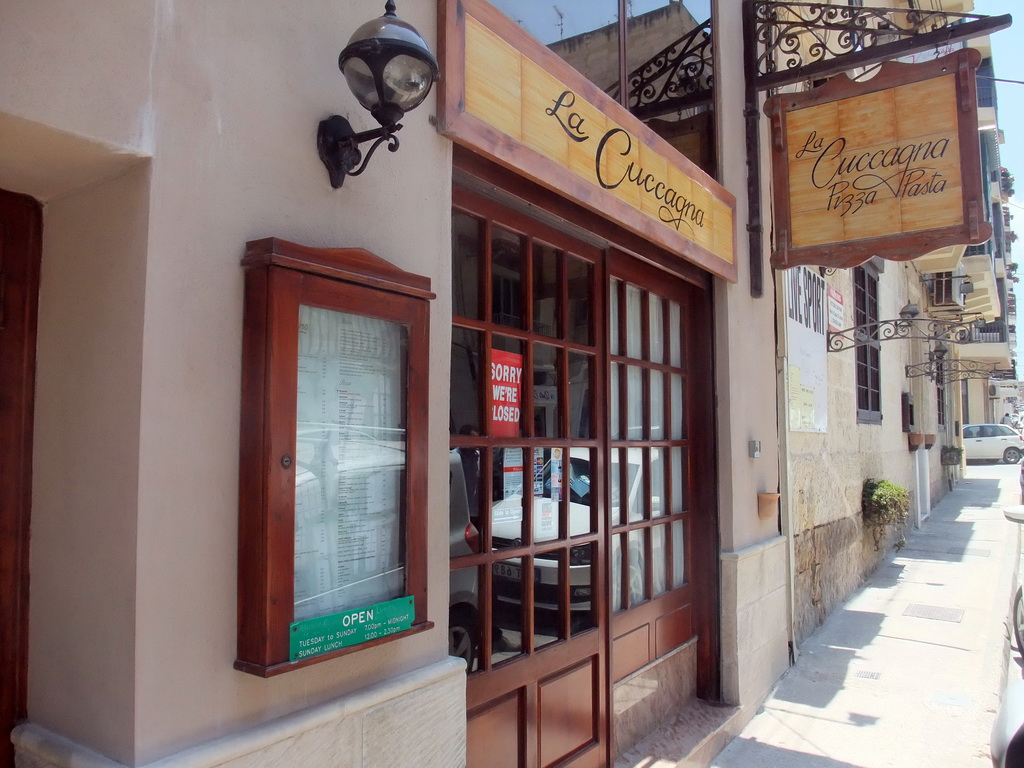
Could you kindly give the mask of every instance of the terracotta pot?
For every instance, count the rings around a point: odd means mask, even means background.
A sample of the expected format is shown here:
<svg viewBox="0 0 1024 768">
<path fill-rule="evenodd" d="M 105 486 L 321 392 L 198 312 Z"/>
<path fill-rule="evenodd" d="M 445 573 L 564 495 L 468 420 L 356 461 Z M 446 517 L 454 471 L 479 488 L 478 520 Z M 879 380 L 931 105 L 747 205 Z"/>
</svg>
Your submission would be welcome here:
<svg viewBox="0 0 1024 768">
<path fill-rule="evenodd" d="M 761 519 L 768 519 L 772 518 L 777 514 L 780 495 L 779 493 L 760 493 L 757 495 L 758 505 L 758 517 Z"/>
</svg>

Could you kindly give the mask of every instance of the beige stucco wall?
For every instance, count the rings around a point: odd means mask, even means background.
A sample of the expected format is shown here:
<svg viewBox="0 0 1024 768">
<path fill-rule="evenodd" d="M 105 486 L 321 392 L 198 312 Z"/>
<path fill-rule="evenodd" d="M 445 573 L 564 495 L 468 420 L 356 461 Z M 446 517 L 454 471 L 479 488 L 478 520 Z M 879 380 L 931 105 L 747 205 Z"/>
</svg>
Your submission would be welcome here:
<svg viewBox="0 0 1024 768">
<path fill-rule="evenodd" d="M 715 312 L 720 522 L 721 541 L 722 693 L 728 703 L 755 708 L 787 666 L 789 631 L 788 540 L 780 535 L 778 515 L 762 519 L 758 515 L 757 494 L 780 492 L 780 446 L 777 415 L 775 341 L 775 298 L 767 237 L 762 252 L 764 289 L 762 297 L 751 297 L 750 281 L 746 155 L 743 110 L 745 102 L 740 48 L 727 45 L 717 56 L 715 84 L 720 96 L 719 146 L 733 148 L 719 153 L 722 183 L 736 195 L 736 255 L 739 277 L 737 284 L 716 283 Z M 742 40 L 740 0 L 720 0 L 714 19 L 720 40 Z M 762 121 L 762 180 L 770 179 L 766 128 Z M 760 442 L 760 457 L 751 456 L 750 441 Z M 752 716 L 754 708 L 748 708 L 744 717 Z"/>
<path fill-rule="evenodd" d="M 315 149 L 316 122 L 337 110 L 362 131 L 374 123 L 352 98 L 337 67 L 337 55 L 356 26 L 382 11 L 382 6 L 322 0 L 287 6 L 270 2 L 212 5 L 194 0 L 142 4 L 124 0 L 85 5 L 43 2 L 7 4 L 0 29 L 0 126 L 17 128 L 0 139 L 0 187 L 34 194 L 46 203 L 34 467 L 29 719 L 125 764 L 141 764 L 230 732 L 343 696 L 387 674 L 397 675 L 446 659 L 446 486 L 430 486 L 429 579 L 433 631 L 266 681 L 234 670 L 238 446 L 243 248 L 248 240 L 274 235 L 312 246 L 363 246 L 400 267 L 430 277 L 437 294 L 431 336 L 431 381 L 448 380 L 450 146 L 429 124 L 434 99 L 406 118 L 399 153 L 380 152 L 365 174 L 332 191 Z M 445 478 L 447 391 L 430 391 L 430 476 Z M 401 14 L 435 44 L 435 4 L 408 4 Z"/>
<path fill-rule="evenodd" d="M 149 166 L 142 161 L 124 175 L 60 196 L 46 206 L 39 314 L 32 531 L 29 673 L 30 717 L 58 727 L 71 737 L 95 740 L 121 755 L 130 754 L 135 702 L 137 515 L 143 321 L 148 227 Z"/>
<path fill-rule="evenodd" d="M 736 150 L 719 152 L 722 183 L 736 195 L 735 231 L 738 280 L 735 284 L 715 281 L 716 393 L 719 406 L 719 429 L 720 507 L 722 511 L 722 551 L 735 551 L 778 535 L 777 520 L 761 520 L 757 514 L 757 493 L 779 491 L 779 457 L 775 378 L 775 302 L 767 241 L 763 249 L 764 291 L 761 297 L 750 296 L 749 244 L 746 229 L 748 217 L 746 153 Z M 742 116 L 745 101 L 740 50 L 730 47 L 727 54 L 716 58 L 716 79 L 722 114 L 717 121 L 720 147 L 745 147 L 745 128 Z M 742 40 L 740 0 L 721 0 L 715 19 L 721 40 Z M 762 179 L 769 180 L 768 151 L 762 151 Z M 760 458 L 750 457 L 749 441 L 761 441 Z M 766 128 L 762 124 L 761 139 L 766 148 Z"/>
</svg>

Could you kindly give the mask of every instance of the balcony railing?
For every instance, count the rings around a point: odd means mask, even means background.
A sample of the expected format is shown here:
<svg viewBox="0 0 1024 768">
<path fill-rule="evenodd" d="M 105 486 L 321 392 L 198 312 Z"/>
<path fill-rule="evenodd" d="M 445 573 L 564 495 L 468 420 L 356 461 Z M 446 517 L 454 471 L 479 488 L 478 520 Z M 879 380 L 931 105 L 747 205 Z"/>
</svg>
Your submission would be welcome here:
<svg viewBox="0 0 1024 768">
<path fill-rule="evenodd" d="M 980 329 L 972 329 L 968 343 L 1008 343 L 1009 337 L 1005 323 L 991 323 Z"/>
</svg>

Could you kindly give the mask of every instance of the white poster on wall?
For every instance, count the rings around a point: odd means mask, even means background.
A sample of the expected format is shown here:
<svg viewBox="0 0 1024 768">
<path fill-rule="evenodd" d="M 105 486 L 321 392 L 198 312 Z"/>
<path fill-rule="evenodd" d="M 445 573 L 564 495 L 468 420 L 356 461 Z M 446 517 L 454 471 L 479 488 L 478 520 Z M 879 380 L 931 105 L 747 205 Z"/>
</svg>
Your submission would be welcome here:
<svg viewBox="0 0 1024 768">
<path fill-rule="evenodd" d="M 791 431 L 825 432 L 827 428 L 827 348 L 828 314 L 826 282 L 818 273 L 805 267 L 799 267 L 786 272 L 785 304 L 787 323 L 789 369 L 789 427 Z"/>
</svg>

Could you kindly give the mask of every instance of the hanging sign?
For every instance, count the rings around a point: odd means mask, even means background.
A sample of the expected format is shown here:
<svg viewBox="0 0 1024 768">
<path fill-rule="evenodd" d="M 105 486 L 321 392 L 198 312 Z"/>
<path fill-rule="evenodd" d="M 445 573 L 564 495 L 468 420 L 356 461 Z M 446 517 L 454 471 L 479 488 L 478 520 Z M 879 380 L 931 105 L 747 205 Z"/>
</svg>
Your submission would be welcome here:
<svg viewBox="0 0 1024 768">
<path fill-rule="evenodd" d="M 490 425 L 490 435 L 497 437 L 518 437 L 521 412 L 521 384 L 523 364 L 523 358 L 521 354 L 497 350 L 491 350 L 491 375 L 492 403 Z"/>
<path fill-rule="evenodd" d="M 981 57 L 975 49 L 964 49 L 939 59 L 916 64 L 886 63 L 870 80 L 854 81 L 841 74 L 815 90 L 772 97 L 764 107 L 771 119 L 773 179 L 777 240 L 771 263 L 779 268 L 807 265 L 850 268 L 874 256 L 902 262 L 950 245 L 983 243 L 991 236 L 982 190 L 975 73 Z"/>
<path fill-rule="evenodd" d="M 734 250 L 734 196 L 623 107 L 505 15 L 480 0 L 442 0 L 444 39 L 442 68 L 445 73 L 440 102 L 439 126 L 442 134 L 564 196 L 709 271 L 734 282 L 737 275 Z"/>
</svg>

